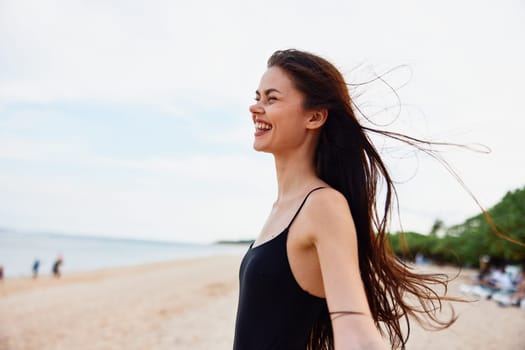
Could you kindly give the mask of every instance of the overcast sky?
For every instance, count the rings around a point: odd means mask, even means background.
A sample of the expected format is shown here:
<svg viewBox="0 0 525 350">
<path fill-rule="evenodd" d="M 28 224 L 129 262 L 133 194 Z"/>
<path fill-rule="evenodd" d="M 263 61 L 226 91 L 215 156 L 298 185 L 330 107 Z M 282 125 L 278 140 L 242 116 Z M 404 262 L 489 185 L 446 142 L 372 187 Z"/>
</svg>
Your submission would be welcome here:
<svg viewBox="0 0 525 350">
<path fill-rule="evenodd" d="M 357 84 L 399 66 L 384 77 L 400 96 L 401 110 L 394 94 L 383 84 L 362 85 L 351 89 L 367 116 L 390 129 L 437 141 L 484 144 L 492 149 L 490 155 L 445 147 L 441 152 L 484 206 L 491 207 L 509 190 L 524 186 L 525 0 L 480 1 L 287 1 L 94 1 L 0 0 L 0 226 L 22 231 L 111 236 L 180 241 L 208 242 L 220 239 L 247 239 L 256 237 L 277 194 L 272 157 L 252 151 L 253 128 L 248 111 L 268 56 L 275 50 L 292 47 L 314 52 L 331 60 L 345 75 L 349 84 Z M 436 217 L 453 226 L 479 211 L 472 199 L 443 167 L 423 155 L 414 155 L 407 146 L 388 152 L 383 139 L 376 140 L 399 185 L 403 229 L 428 232 Z"/>
</svg>

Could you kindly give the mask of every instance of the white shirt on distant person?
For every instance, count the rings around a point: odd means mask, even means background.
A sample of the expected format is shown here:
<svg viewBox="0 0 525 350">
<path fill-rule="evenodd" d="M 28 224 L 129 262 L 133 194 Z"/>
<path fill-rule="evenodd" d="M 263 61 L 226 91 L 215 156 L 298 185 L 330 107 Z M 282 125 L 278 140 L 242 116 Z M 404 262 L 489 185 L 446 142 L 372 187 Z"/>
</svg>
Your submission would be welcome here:
<svg viewBox="0 0 525 350">
<path fill-rule="evenodd" d="M 494 287 L 505 290 L 511 289 L 513 288 L 513 284 L 511 278 L 508 274 L 498 269 L 492 272 L 489 279 L 490 282 Z"/>
</svg>

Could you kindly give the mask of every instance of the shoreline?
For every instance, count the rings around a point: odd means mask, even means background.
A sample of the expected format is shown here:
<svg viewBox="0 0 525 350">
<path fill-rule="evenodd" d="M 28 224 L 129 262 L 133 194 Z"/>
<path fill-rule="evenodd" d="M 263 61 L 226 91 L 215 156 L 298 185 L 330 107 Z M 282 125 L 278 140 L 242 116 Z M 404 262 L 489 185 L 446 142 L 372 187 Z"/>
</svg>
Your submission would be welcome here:
<svg viewBox="0 0 525 350">
<path fill-rule="evenodd" d="M 36 280 L 22 277 L 0 281 L 0 350 L 37 349 L 167 349 L 211 349 L 224 350 L 232 348 L 235 317 L 238 292 L 238 269 L 242 256 L 225 255 L 193 258 L 85 272 L 79 272 L 63 275 L 60 279 L 40 277 Z M 407 350 L 468 349 L 500 350 L 525 348 L 525 340 L 522 335 L 525 324 L 525 310 L 499 307 L 493 300 L 482 300 L 468 303 L 454 303 L 454 309 L 459 318 L 450 328 L 437 332 L 427 331 L 411 321 L 411 335 L 407 346 Z M 450 283 L 449 295 L 469 298 L 459 293 L 459 285 L 470 280 L 474 271 L 463 269 L 458 277 Z M 422 266 L 417 271 L 430 272 L 443 272 L 453 276 L 458 272 L 457 268 L 429 266 Z"/>
<path fill-rule="evenodd" d="M 182 268 L 187 265 L 191 265 L 204 259 L 220 259 L 224 258 L 235 257 L 235 255 L 213 255 L 209 256 L 186 257 L 164 261 L 121 266 L 117 267 L 109 267 L 85 271 L 64 272 L 58 279 L 51 274 L 46 274 L 39 276 L 35 279 L 31 277 L 27 276 L 8 277 L 0 282 L 0 297 L 36 290 L 41 288 L 65 286 L 70 284 L 94 282 L 114 278 L 120 278 L 133 275 L 146 273 L 163 269 L 178 268 Z"/>
<path fill-rule="evenodd" d="M 236 255 L 241 254 L 247 245 L 210 242 L 206 243 L 190 242 L 172 242 L 127 238 L 81 236 L 58 234 L 42 234 L 14 232 L 0 233 L 0 265 L 4 267 L 4 278 L 8 279 L 20 277 L 32 277 L 34 263 L 39 260 L 39 276 L 52 275 L 53 265 L 57 258 L 62 257 L 63 263 L 60 269 L 65 274 L 91 271 L 124 266 L 131 266 L 189 258 L 231 254 Z"/>
</svg>

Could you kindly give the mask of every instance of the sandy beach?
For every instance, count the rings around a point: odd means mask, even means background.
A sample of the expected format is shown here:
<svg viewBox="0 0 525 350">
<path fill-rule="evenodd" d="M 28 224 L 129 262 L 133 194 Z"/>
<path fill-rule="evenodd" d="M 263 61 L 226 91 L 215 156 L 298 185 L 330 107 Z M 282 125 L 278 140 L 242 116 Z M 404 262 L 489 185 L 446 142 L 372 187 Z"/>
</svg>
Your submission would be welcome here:
<svg viewBox="0 0 525 350">
<path fill-rule="evenodd" d="M 231 349 L 238 288 L 237 274 L 241 256 L 217 256 L 67 275 L 57 279 L 51 277 L 10 279 L 0 282 L 0 350 L 93 349 L 218 349 Z M 414 324 L 407 349 L 488 350 L 525 349 L 525 310 L 512 307 L 503 308 L 488 299 L 476 302 L 455 304 L 454 308 L 459 317 L 458 321 L 449 329 L 439 332 L 426 331 Z M 450 286 L 450 294 L 460 296 L 459 284 L 469 282 L 474 271 L 465 270 Z M 445 272 L 454 274 L 454 269 L 448 268 Z"/>
</svg>

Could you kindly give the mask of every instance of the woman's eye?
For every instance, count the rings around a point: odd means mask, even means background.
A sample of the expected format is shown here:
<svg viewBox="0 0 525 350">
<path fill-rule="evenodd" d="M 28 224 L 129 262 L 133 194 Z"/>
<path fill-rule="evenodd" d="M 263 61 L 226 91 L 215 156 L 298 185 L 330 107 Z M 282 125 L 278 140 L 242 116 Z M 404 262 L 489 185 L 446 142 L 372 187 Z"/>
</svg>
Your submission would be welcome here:
<svg viewBox="0 0 525 350">
<path fill-rule="evenodd" d="M 273 96 L 270 96 L 265 98 L 265 100 L 268 102 L 272 102 L 277 100 L 277 98 Z M 258 97 L 258 96 L 253 99 L 257 102 L 261 101 L 261 97 Z"/>
</svg>

